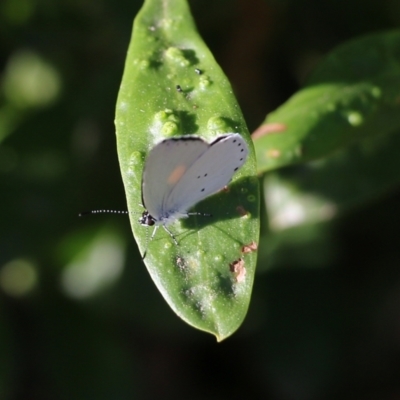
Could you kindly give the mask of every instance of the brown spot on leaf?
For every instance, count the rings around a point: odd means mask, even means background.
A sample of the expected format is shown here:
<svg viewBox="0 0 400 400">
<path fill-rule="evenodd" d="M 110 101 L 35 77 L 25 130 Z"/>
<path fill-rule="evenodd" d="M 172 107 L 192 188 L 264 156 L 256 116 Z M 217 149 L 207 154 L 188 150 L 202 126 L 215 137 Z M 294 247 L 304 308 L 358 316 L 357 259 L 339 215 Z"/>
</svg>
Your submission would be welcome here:
<svg viewBox="0 0 400 400">
<path fill-rule="evenodd" d="M 277 149 L 269 149 L 268 151 L 267 149 L 266 156 L 269 158 L 279 158 L 281 154 L 281 151 Z"/>
<path fill-rule="evenodd" d="M 242 206 L 238 206 L 237 205 L 236 210 L 239 214 L 240 216 L 244 216 L 248 215 L 248 211 Z"/>
<path fill-rule="evenodd" d="M 229 264 L 230 268 L 230 270 L 234 275 L 237 283 L 242 283 L 245 279 L 246 274 L 246 270 L 244 266 L 245 264 L 244 259 L 240 258 Z"/>
<path fill-rule="evenodd" d="M 256 251 L 258 248 L 257 242 L 253 241 L 249 244 L 245 245 L 242 246 L 242 253 L 250 253 Z"/>
<path fill-rule="evenodd" d="M 255 140 L 261 137 L 272 134 L 280 133 L 284 132 L 287 128 L 288 127 L 284 124 L 280 123 L 271 123 L 267 124 L 263 124 L 252 133 L 252 139 Z"/>
</svg>

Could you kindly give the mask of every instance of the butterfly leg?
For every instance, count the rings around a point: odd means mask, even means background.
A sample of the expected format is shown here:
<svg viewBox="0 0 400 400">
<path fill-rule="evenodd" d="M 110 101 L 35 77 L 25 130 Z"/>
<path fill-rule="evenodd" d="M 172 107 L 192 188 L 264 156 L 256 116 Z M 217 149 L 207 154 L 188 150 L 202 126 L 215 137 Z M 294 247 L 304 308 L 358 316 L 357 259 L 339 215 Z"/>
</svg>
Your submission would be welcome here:
<svg viewBox="0 0 400 400">
<path fill-rule="evenodd" d="M 154 228 L 154 229 L 150 238 L 150 241 L 148 238 L 148 230 L 146 230 L 146 243 L 147 241 L 146 249 L 143 255 L 142 259 L 143 261 L 147 254 L 147 248 L 150 242 L 152 241 L 159 226 L 156 225 Z"/>
<path fill-rule="evenodd" d="M 176 245 L 178 245 L 178 243 L 173 234 L 168 229 L 165 225 L 162 225 L 165 231 L 169 234 Z"/>
</svg>

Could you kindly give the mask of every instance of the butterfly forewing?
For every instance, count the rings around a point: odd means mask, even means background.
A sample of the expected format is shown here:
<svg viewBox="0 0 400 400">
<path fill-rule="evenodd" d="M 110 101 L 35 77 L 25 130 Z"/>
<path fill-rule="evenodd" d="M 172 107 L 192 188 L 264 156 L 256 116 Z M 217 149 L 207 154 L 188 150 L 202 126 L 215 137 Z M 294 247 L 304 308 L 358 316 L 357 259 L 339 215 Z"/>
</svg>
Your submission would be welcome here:
<svg viewBox="0 0 400 400">
<path fill-rule="evenodd" d="M 220 190 L 229 183 L 236 171 L 245 163 L 248 153 L 248 148 L 246 143 L 239 134 L 231 134 L 220 137 L 209 145 L 207 149 L 193 162 L 185 173 L 181 178 L 169 192 L 164 204 L 172 209 L 165 211 L 177 211 L 182 213 L 186 212 L 197 203 Z"/>
<path fill-rule="evenodd" d="M 201 155 L 209 149 L 209 145 L 201 139 L 193 136 L 182 137 L 167 139 L 159 143 L 150 151 L 145 164 L 142 179 L 142 199 L 143 205 L 154 219 L 158 220 L 166 215 L 171 205 L 169 199 L 171 191 L 175 188 L 177 184 Z"/>
</svg>

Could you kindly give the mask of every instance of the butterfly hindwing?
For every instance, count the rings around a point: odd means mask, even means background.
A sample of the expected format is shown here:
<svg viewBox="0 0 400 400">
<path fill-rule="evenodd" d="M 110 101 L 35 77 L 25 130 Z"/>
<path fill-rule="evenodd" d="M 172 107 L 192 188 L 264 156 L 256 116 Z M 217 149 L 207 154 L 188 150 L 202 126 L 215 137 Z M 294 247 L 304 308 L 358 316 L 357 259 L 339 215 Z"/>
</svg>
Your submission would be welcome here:
<svg viewBox="0 0 400 400">
<path fill-rule="evenodd" d="M 186 212 L 197 203 L 220 190 L 229 183 L 236 171 L 245 163 L 248 153 L 248 148 L 246 143 L 239 134 L 228 134 L 217 138 L 213 143 L 209 144 L 207 149 L 196 159 L 175 185 L 169 193 L 165 201 L 166 209 L 170 207 L 171 211 L 183 213 Z"/>
</svg>

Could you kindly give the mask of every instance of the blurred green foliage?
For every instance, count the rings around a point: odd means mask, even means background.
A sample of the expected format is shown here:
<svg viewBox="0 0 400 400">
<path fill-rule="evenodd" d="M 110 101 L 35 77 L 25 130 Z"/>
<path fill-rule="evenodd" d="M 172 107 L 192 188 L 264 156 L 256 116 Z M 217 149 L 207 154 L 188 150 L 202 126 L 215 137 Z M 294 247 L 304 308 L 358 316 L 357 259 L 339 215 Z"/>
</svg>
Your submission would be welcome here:
<svg viewBox="0 0 400 400">
<path fill-rule="evenodd" d="M 169 310 L 148 276 L 131 235 L 128 219 L 123 216 L 98 216 L 81 220 L 77 216 L 82 209 L 127 209 L 116 153 L 114 126 L 115 104 L 134 17 L 142 4 L 138 1 L 85 1 L 4 0 L 0 5 L 0 181 L 2 197 L 0 243 L 0 398 L 16 400 L 34 399 L 185 398 L 266 398 L 279 400 L 368 398 L 380 400 L 398 398 L 400 361 L 400 295 L 399 191 L 397 187 L 397 131 L 390 132 L 391 137 L 355 143 L 348 148 L 308 164 L 288 166 L 263 176 L 262 234 L 254 293 L 246 321 L 234 336 L 218 346 L 213 338 L 188 327 Z M 251 131 L 304 84 L 311 71 L 334 47 L 356 37 L 398 27 L 400 20 L 400 7 L 397 0 L 349 1 L 287 0 L 195 0 L 190 2 L 198 29 L 231 82 Z M 398 71 L 397 60 L 390 65 Z"/>
</svg>

